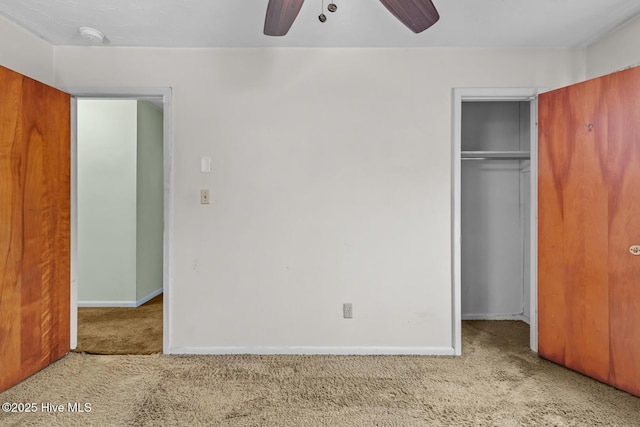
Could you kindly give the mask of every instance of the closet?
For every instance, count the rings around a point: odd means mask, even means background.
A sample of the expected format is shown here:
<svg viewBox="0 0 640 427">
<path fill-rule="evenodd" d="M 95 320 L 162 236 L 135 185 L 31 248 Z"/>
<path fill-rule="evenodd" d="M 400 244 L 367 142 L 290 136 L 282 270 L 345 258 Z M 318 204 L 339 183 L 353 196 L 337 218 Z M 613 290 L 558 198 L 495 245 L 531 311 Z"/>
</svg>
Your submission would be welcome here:
<svg viewBox="0 0 640 427">
<path fill-rule="evenodd" d="M 539 354 L 543 357 L 634 394 L 640 395 L 640 66 L 539 95 L 539 187 L 538 252 Z"/>
<path fill-rule="evenodd" d="M 530 191 L 531 101 L 462 101 L 461 130 L 461 309 L 462 319 L 514 319 L 529 322 L 530 274 Z"/>
</svg>

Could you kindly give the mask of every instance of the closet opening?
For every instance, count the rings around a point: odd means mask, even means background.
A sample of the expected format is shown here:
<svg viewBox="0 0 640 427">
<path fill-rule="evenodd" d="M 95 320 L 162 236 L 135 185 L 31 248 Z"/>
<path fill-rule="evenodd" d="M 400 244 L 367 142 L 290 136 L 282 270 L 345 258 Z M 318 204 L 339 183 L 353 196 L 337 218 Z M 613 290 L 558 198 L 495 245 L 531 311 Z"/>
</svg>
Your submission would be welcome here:
<svg viewBox="0 0 640 427">
<path fill-rule="evenodd" d="M 455 91 L 454 120 L 454 209 L 453 230 L 454 326 L 454 353 L 461 354 L 463 350 L 462 335 L 486 332 L 518 340 L 537 351 L 536 282 L 536 218 L 537 146 L 535 89 L 509 90 L 478 90 L 460 89 Z"/>
</svg>

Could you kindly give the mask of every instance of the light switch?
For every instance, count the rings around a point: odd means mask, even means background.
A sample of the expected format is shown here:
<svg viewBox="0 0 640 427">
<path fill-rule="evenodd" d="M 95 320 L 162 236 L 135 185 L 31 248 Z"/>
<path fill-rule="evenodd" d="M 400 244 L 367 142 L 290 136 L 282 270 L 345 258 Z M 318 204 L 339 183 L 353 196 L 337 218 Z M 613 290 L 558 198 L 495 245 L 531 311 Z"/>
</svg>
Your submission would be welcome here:
<svg viewBox="0 0 640 427">
<path fill-rule="evenodd" d="M 211 173 L 211 157 L 202 157 L 201 160 L 201 172 L 204 173 Z"/>
<path fill-rule="evenodd" d="M 203 206 L 204 205 L 210 204 L 210 197 L 209 190 L 207 189 L 201 189 L 200 194 L 200 202 Z"/>
</svg>

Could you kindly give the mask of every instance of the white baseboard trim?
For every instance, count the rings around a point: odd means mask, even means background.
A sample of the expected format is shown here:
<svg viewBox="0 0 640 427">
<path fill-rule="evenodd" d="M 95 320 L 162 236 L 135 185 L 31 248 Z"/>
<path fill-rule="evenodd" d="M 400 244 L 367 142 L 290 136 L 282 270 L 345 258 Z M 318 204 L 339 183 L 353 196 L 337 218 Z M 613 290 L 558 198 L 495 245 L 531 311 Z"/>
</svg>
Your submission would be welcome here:
<svg viewBox="0 0 640 427">
<path fill-rule="evenodd" d="M 161 288 L 157 290 L 140 299 L 136 302 L 136 307 L 137 307 L 149 301 L 159 295 L 163 293 L 163 288 Z"/>
<path fill-rule="evenodd" d="M 136 301 L 78 301 L 77 306 L 80 307 L 129 307 L 133 308 L 136 307 Z"/>
<path fill-rule="evenodd" d="M 529 318 L 521 314 L 462 314 L 462 320 L 514 320 L 523 321 L 529 324 Z"/>
<path fill-rule="evenodd" d="M 445 356 L 454 355 L 454 349 L 450 347 L 337 347 L 303 346 L 275 346 L 253 347 L 249 346 L 225 347 L 204 347 L 177 346 L 169 348 L 169 354 L 216 355 L 330 355 L 440 355 Z"/>
<path fill-rule="evenodd" d="M 77 306 L 80 307 L 127 307 L 134 308 L 139 306 L 147 302 L 157 296 L 163 293 L 163 289 L 161 288 L 136 301 L 78 301 Z"/>
</svg>

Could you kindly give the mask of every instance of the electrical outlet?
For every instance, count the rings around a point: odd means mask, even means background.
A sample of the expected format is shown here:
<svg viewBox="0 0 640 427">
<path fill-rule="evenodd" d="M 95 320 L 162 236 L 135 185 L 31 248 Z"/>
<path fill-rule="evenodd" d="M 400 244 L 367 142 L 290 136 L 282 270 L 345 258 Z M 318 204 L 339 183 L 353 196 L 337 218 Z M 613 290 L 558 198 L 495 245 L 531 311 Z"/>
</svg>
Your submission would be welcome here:
<svg viewBox="0 0 640 427">
<path fill-rule="evenodd" d="M 207 189 L 202 189 L 200 192 L 200 202 L 202 205 L 209 204 L 210 202 L 210 197 L 209 190 Z"/>
<path fill-rule="evenodd" d="M 348 319 L 353 318 L 353 310 L 352 303 L 344 303 L 343 306 L 343 317 Z"/>
</svg>

